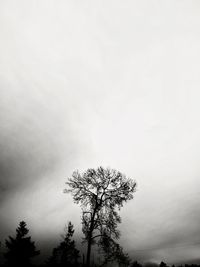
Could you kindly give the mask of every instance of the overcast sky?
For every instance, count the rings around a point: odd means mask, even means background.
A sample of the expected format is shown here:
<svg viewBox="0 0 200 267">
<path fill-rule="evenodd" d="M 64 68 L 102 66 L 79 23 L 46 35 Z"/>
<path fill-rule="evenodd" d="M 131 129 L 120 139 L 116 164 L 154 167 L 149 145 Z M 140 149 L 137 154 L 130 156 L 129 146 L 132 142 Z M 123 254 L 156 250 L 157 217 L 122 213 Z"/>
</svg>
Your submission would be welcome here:
<svg viewBox="0 0 200 267">
<path fill-rule="evenodd" d="M 74 223 L 77 233 L 81 232 L 80 219 L 80 208 L 74 204 L 70 195 L 63 194 L 66 179 L 77 169 L 83 171 L 89 167 L 108 166 L 119 170 L 137 181 L 138 186 L 135 199 L 122 208 L 121 243 L 131 256 L 141 260 L 174 262 L 199 259 L 200 243 L 200 163 L 200 2 L 189 0 L 126 1 L 112 0 L 98 1 L 58 0 L 0 0 L 0 216 L 1 240 L 13 232 L 21 219 L 27 222 L 33 237 L 40 244 L 49 240 L 58 240 L 65 224 L 69 219 Z"/>
</svg>

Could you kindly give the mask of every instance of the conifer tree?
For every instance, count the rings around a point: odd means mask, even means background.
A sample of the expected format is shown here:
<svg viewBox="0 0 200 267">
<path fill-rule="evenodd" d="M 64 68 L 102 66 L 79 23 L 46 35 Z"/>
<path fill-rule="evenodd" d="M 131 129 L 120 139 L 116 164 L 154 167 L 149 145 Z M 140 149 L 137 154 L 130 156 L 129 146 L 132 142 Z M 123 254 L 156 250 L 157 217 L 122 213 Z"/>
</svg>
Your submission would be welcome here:
<svg viewBox="0 0 200 267">
<path fill-rule="evenodd" d="M 79 252 L 76 248 L 75 241 L 71 239 L 74 233 L 73 223 L 69 222 L 67 227 L 65 235 L 64 234 L 63 239 L 57 247 L 53 249 L 52 255 L 47 263 L 48 266 L 54 266 L 65 267 L 63 266 L 72 267 L 76 267 L 78 266 Z"/>
<path fill-rule="evenodd" d="M 39 255 L 40 251 L 36 250 L 35 244 L 32 240 L 31 242 L 31 237 L 27 235 L 29 231 L 26 226 L 26 224 L 23 220 L 19 223 L 19 227 L 16 230 L 16 237 L 13 237 L 9 236 L 9 239 L 5 241 L 5 246 L 6 244 L 7 251 L 4 255 L 6 259 L 6 266 L 14 267 L 17 266 L 21 266 L 25 267 L 31 266 L 31 258 L 35 257 L 35 256 Z"/>
</svg>

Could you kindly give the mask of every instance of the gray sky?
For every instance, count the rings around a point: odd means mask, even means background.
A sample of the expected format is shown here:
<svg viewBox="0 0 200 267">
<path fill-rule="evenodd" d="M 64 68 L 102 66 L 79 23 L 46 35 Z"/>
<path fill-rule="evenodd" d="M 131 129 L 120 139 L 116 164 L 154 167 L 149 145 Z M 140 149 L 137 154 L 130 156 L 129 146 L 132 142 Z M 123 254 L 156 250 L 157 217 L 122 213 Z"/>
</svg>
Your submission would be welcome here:
<svg viewBox="0 0 200 267">
<path fill-rule="evenodd" d="M 200 243 L 200 214 L 199 210 L 200 192 L 199 168 L 200 144 L 200 89 L 200 1 L 126 1 L 110 0 L 102 1 L 2 0 L 0 4 L 0 192 L 0 216 L 1 238 L 4 238 L 13 231 L 20 220 L 26 220 L 34 238 L 42 242 L 52 239 L 58 239 L 66 222 L 71 219 L 78 232 L 80 228 L 80 208 L 72 203 L 72 198 L 62 193 L 66 180 L 75 169 L 83 170 L 101 165 L 118 169 L 137 181 L 138 189 L 134 199 L 122 209 L 121 243 L 129 253 L 139 259 L 154 261 L 165 260 L 169 262 L 199 259 Z"/>
</svg>

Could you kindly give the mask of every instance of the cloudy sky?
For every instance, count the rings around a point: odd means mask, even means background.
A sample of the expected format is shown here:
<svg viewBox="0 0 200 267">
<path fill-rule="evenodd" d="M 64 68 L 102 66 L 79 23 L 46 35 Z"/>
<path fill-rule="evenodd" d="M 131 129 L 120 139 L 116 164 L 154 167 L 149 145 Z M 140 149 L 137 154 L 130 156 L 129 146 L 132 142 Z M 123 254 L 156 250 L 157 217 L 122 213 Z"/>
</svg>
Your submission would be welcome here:
<svg viewBox="0 0 200 267">
<path fill-rule="evenodd" d="M 74 204 L 70 195 L 63 194 L 65 182 L 75 169 L 83 170 L 101 165 L 116 168 L 137 181 L 138 185 L 134 200 L 127 204 L 122 210 L 121 243 L 131 256 L 140 260 L 173 262 L 199 259 L 200 243 L 200 169 L 199 165 L 200 147 L 200 1 L 193 1 L 164 1 L 156 0 L 132 1 L 106 0 L 101 1 L 55 0 L 0 0 L 0 7 L 0 224 L 2 240 L 14 231 L 19 221 L 23 219 L 27 222 L 33 237 L 42 247 L 43 243 L 58 240 L 65 223 L 70 220 L 74 223 L 77 233 L 81 233 L 80 218 L 80 208 Z"/>
</svg>

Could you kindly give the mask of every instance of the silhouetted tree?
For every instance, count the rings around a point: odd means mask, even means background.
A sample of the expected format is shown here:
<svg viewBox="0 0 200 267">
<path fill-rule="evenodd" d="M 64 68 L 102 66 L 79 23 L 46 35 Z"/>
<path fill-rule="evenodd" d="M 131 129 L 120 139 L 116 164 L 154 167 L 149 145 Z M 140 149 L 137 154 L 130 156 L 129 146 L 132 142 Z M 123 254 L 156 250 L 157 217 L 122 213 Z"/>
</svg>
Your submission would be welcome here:
<svg viewBox="0 0 200 267">
<path fill-rule="evenodd" d="M 78 264 L 79 252 L 76 248 L 74 239 L 73 241 L 72 239 L 72 235 L 73 237 L 74 231 L 73 226 L 71 222 L 69 222 L 67 227 L 65 235 L 63 237 L 63 241 L 57 246 L 59 247 L 54 248 L 51 256 L 47 263 L 48 266 L 54 266 L 65 267 L 63 266 L 70 267 L 76 267 L 80 264 Z"/>
<path fill-rule="evenodd" d="M 9 235 L 9 239 L 5 241 L 5 246 L 6 244 L 7 251 L 4 255 L 6 259 L 6 266 L 22 266 L 24 267 L 31 266 L 31 258 L 35 257 L 35 256 L 39 255 L 40 251 L 36 250 L 35 243 L 32 241 L 30 236 L 26 237 L 29 231 L 26 226 L 26 224 L 23 220 L 19 223 L 19 227 L 16 230 L 16 237 L 14 238 L 10 236 Z"/>
<path fill-rule="evenodd" d="M 122 265 L 127 266 L 130 264 L 130 260 L 128 254 L 125 254 L 123 251 L 122 247 L 116 242 L 108 236 L 105 233 L 104 236 L 100 239 L 99 243 L 100 242 L 101 251 L 103 252 L 104 258 L 102 262 L 101 266 L 103 266 L 109 263 L 109 262 L 116 261 L 120 264 L 124 264 Z"/>
<path fill-rule="evenodd" d="M 167 267 L 167 264 L 164 262 L 162 260 L 159 266 L 160 267 Z"/>
<path fill-rule="evenodd" d="M 89 169 L 81 175 L 78 171 L 75 171 L 66 183 L 68 187 L 64 192 L 68 193 L 72 193 L 73 197 L 75 203 L 81 203 L 82 209 L 82 229 L 85 236 L 85 240 L 87 241 L 87 252 L 86 263 L 87 267 L 90 267 L 91 246 L 95 243 L 96 238 L 98 238 L 98 245 L 102 245 L 102 240 L 105 236 L 111 240 L 118 239 L 120 234 L 117 228 L 117 224 L 121 222 L 121 218 L 116 210 L 122 207 L 124 202 L 133 198 L 133 193 L 135 192 L 136 184 L 133 180 L 127 178 L 120 172 L 109 168 L 105 169 L 102 167 L 95 169 Z"/>
</svg>

